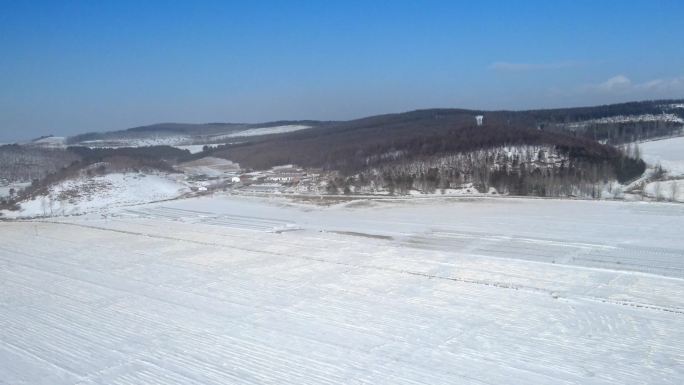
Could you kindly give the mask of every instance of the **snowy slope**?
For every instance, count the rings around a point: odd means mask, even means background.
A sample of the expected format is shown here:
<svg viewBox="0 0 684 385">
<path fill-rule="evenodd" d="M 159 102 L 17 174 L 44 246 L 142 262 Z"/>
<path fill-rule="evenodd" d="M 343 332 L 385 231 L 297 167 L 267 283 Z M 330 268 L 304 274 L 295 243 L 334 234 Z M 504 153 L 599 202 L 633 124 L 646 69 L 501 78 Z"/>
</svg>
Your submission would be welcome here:
<svg viewBox="0 0 684 385">
<path fill-rule="evenodd" d="M 642 158 L 651 165 L 659 164 L 673 176 L 678 175 L 684 176 L 684 136 L 672 138 L 642 142 L 638 144 L 640 149 Z"/>
<path fill-rule="evenodd" d="M 14 189 L 15 193 L 16 193 L 23 189 L 27 187 L 32 183 L 28 182 L 14 182 L 7 185 L 1 185 L 0 188 L 0 198 L 8 197 L 11 189 Z"/>
<path fill-rule="evenodd" d="M 37 139 L 24 144 L 28 146 L 33 146 L 47 148 L 66 148 L 66 138 L 59 136 L 49 136 L 43 138 Z"/>
<path fill-rule="evenodd" d="M 666 172 L 666 178 L 670 180 L 651 182 L 645 185 L 643 190 L 646 196 L 657 199 L 680 202 L 684 202 L 684 137 L 677 137 L 665 139 L 642 142 L 638 144 L 640 149 L 642 158 L 652 167 L 659 164 Z"/>
<path fill-rule="evenodd" d="M 355 201 L 323 208 L 288 201 L 233 198 L 204 198 L 125 208 L 119 217 L 102 219 L 97 216 L 64 218 L 61 222 L 0 222 L 0 382 L 10 384 L 192 384 L 602 384 L 681 384 L 684 380 L 684 282 L 682 275 L 684 208 L 680 205 L 509 199 L 456 200 L 447 199 Z M 275 227 L 294 222 L 300 231 L 272 232 Z"/>
<path fill-rule="evenodd" d="M 111 139 L 82 141 L 78 145 L 94 148 L 140 147 L 147 146 L 156 146 L 167 145 L 189 150 L 193 153 L 201 151 L 204 145 L 210 145 L 223 144 L 222 141 L 233 138 L 277 134 L 292 132 L 311 128 L 310 126 L 302 125 L 281 125 L 283 126 L 263 127 L 255 128 L 223 134 L 205 135 L 173 134 L 155 135 L 126 137 Z"/>
<path fill-rule="evenodd" d="M 183 150 L 187 150 L 192 154 L 198 153 L 203 151 L 205 145 L 201 144 L 198 144 L 194 145 L 176 145 L 172 146 Z"/>
<path fill-rule="evenodd" d="M 228 138 L 237 137 L 243 137 L 264 135 L 285 133 L 297 131 L 311 128 L 310 126 L 300 125 L 283 125 L 285 126 L 280 126 L 259 128 L 255 128 L 237 132 L 224 136 Z"/>
<path fill-rule="evenodd" d="M 133 205 L 178 197 L 189 190 L 185 185 L 166 174 L 156 174 L 116 173 L 102 176 L 82 177 L 78 179 L 65 181 L 50 187 L 48 195 L 36 197 L 35 199 L 21 202 L 19 211 L 4 211 L 3 215 L 10 218 L 17 217 L 29 217 L 71 215 L 103 211 L 108 211 L 116 207 Z"/>
<path fill-rule="evenodd" d="M 589 125 L 598 124 L 632 123 L 655 122 L 660 122 L 684 124 L 684 120 L 677 115 L 672 113 L 664 113 L 660 114 L 652 114 L 630 115 L 620 115 L 588 120 L 572 123 L 565 124 L 566 127 L 571 128 L 578 128 L 585 127 Z"/>
<path fill-rule="evenodd" d="M 80 142 L 78 145 L 93 148 L 106 148 L 129 147 L 162 146 L 173 146 L 187 144 L 192 142 L 192 137 L 184 135 L 168 135 L 156 136 L 152 135 L 147 137 L 139 137 L 103 140 L 93 140 Z"/>
<path fill-rule="evenodd" d="M 226 159 L 211 157 L 205 157 L 203 158 L 180 164 L 175 168 L 180 170 L 187 175 L 194 176 L 203 175 L 209 177 L 215 177 L 224 176 L 227 172 L 234 175 L 241 170 L 238 164 Z"/>
<path fill-rule="evenodd" d="M 644 192 L 646 196 L 660 200 L 678 202 L 684 202 L 684 179 L 676 179 L 672 180 L 668 180 L 651 182 L 645 185 Z"/>
</svg>

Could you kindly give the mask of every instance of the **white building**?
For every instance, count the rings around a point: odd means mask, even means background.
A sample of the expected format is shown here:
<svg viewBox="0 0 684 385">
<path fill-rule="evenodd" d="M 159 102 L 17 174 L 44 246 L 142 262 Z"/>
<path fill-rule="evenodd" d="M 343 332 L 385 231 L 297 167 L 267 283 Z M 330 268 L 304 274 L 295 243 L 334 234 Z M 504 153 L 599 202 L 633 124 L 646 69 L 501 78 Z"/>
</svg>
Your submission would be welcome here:
<svg viewBox="0 0 684 385">
<path fill-rule="evenodd" d="M 483 122 L 483 115 L 479 115 L 475 116 L 477 126 L 482 126 Z"/>
</svg>

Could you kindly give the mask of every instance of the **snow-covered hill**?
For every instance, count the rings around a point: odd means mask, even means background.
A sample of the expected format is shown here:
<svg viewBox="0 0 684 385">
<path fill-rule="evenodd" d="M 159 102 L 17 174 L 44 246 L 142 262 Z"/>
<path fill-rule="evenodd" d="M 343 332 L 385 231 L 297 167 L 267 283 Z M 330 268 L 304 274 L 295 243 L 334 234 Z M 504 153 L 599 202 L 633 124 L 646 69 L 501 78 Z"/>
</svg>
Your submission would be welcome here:
<svg viewBox="0 0 684 385">
<path fill-rule="evenodd" d="M 24 145 L 46 148 L 66 148 L 66 137 L 58 136 L 46 136 L 29 142 Z"/>
<path fill-rule="evenodd" d="M 243 137 L 276 134 L 298 131 L 311 128 L 310 126 L 302 125 L 283 125 L 285 126 L 280 126 L 259 128 L 255 128 L 237 132 L 227 135 L 227 137 Z"/>
<path fill-rule="evenodd" d="M 175 198 L 189 191 L 188 187 L 179 179 L 181 175 L 159 174 L 125 173 L 115 173 L 105 175 L 89 177 L 80 177 L 76 179 L 63 181 L 48 188 L 49 193 L 20 202 L 20 211 L 2 211 L 3 216 L 11 218 L 72 215 L 96 212 L 104 212 L 116 207 L 127 206 Z"/>
<path fill-rule="evenodd" d="M 576 128 L 585 127 L 589 125 L 598 124 L 634 123 L 655 122 L 662 122 L 684 124 L 684 120 L 675 114 L 671 113 L 664 113 L 662 114 L 652 114 L 630 115 L 620 115 L 588 120 L 567 124 L 566 127 L 571 128 Z"/>
<path fill-rule="evenodd" d="M 664 180 L 652 181 L 646 184 L 643 189 L 645 195 L 652 198 L 671 201 L 684 202 L 684 137 L 674 137 L 665 139 L 642 142 L 638 144 L 642 157 L 649 165 L 652 169 L 655 167 L 661 167 L 665 174 L 662 178 Z"/>
<path fill-rule="evenodd" d="M 684 176 L 684 136 L 650 141 L 638 143 L 642 158 L 651 165 L 659 164 L 672 176 Z"/>
<path fill-rule="evenodd" d="M 280 126 L 273 126 L 239 129 L 232 129 L 228 132 L 208 135 L 206 134 L 178 134 L 163 132 L 139 132 L 131 133 L 124 131 L 115 136 L 109 138 L 88 140 L 72 143 L 72 145 L 83 146 L 93 148 L 143 147 L 148 146 L 173 146 L 183 149 L 187 149 L 192 152 L 199 152 L 204 145 L 210 145 L 223 144 L 227 142 L 232 141 L 236 138 L 278 134 L 282 134 L 311 128 L 311 126 L 303 125 L 282 125 Z M 49 143 L 45 141 L 45 146 Z"/>
</svg>

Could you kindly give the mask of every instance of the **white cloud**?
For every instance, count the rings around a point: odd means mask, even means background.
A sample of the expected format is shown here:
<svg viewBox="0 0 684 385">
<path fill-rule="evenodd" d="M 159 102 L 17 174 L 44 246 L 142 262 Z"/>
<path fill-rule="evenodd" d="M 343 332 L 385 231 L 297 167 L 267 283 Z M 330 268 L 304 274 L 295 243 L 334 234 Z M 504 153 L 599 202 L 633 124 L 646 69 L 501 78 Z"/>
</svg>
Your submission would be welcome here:
<svg viewBox="0 0 684 385">
<path fill-rule="evenodd" d="M 618 74 L 599 82 L 580 85 L 573 87 L 565 87 L 553 85 L 546 89 L 544 102 L 551 106 L 558 107 L 572 105 L 582 105 L 605 104 L 641 100 L 672 99 L 679 99 L 684 97 L 684 75 L 667 78 L 659 78 L 643 81 L 636 81 L 624 74 Z"/>
<path fill-rule="evenodd" d="M 668 79 L 656 79 L 645 82 L 640 84 L 637 84 L 633 87 L 638 90 L 650 91 L 663 92 L 684 92 L 684 76 L 677 77 Z"/>
<path fill-rule="evenodd" d="M 596 88 L 594 89 L 604 92 L 608 92 L 623 91 L 631 87 L 632 83 L 630 79 L 623 75 L 617 75 L 603 82 L 592 87 Z"/>
<path fill-rule="evenodd" d="M 684 76 L 662 79 L 655 79 L 639 83 L 634 83 L 631 79 L 624 75 L 620 74 L 612 77 L 605 81 L 597 84 L 592 84 L 582 87 L 582 90 L 587 93 L 601 93 L 610 94 L 633 95 L 643 97 L 651 97 L 668 96 L 681 97 L 684 92 Z"/>
<path fill-rule="evenodd" d="M 495 62 L 489 65 L 490 70 L 506 72 L 521 72 L 526 71 L 549 70 L 577 67 L 579 64 L 575 62 L 565 62 L 543 63 L 523 63 L 505 62 L 501 61 L 499 62 Z"/>
</svg>

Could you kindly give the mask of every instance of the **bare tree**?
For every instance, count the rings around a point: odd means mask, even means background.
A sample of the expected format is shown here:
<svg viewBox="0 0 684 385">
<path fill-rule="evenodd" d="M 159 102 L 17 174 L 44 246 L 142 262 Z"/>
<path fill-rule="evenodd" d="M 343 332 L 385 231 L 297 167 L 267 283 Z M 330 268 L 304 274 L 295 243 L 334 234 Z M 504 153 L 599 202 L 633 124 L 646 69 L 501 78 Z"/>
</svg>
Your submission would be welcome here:
<svg viewBox="0 0 684 385">
<path fill-rule="evenodd" d="M 47 214 L 48 204 L 45 196 L 44 195 L 41 199 L 41 207 L 43 215 L 43 216 L 47 216 Z"/>
<path fill-rule="evenodd" d="M 638 144 L 635 143 L 633 150 L 633 154 L 632 156 L 633 158 L 638 160 L 641 159 L 641 152 Z"/>
<path fill-rule="evenodd" d="M 660 201 L 662 197 L 661 195 L 662 191 L 661 181 L 657 181 L 654 185 L 654 196 L 657 201 Z"/>
<path fill-rule="evenodd" d="M 49 195 L 47 196 L 48 202 L 48 204 L 50 212 L 50 216 L 54 216 L 54 200 L 51 195 Z"/>
<path fill-rule="evenodd" d="M 66 194 L 63 193 L 58 196 L 61 211 L 61 215 L 66 215 L 66 208 L 68 200 L 68 198 Z"/>
</svg>

